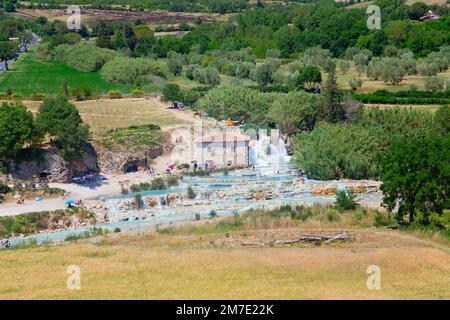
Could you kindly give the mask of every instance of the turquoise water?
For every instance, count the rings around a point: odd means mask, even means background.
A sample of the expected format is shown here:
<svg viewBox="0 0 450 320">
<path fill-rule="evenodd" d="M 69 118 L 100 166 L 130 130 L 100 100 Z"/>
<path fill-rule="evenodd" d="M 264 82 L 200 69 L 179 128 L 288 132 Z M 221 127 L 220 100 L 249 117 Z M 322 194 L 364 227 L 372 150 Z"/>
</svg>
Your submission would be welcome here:
<svg viewBox="0 0 450 320">
<path fill-rule="evenodd" d="M 184 177 L 179 186 L 163 190 L 155 190 L 124 195 L 120 194 L 101 198 L 106 204 L 111 222 L 97 225 L 96 227 L 106 228 L 112 231 L 117 227 L 126 232 L 134 229 L 154 227 L 158 225 L 164 226 L 194 220 L 196 212 L 206 218 L 212 210 L 220 216 L 227 216 L 258 208 L 265 209 L 274 208 L 284 204 L 297 205 L 325 204 L 334 202 L 334 196 L 322 196 L 312 195 L 308 188 L 315 184 L 337 185 L 335 181 L 317 181 L 305 179 L 305 183 L 301 184 L 301 188 L 291 185 L 297 177 L 294 168 L 286 164 L 276 168 L 268 167 L 259 167 L 231 172 L 227 175 L 217 173 L 204 177 Z M 146 206 L 145 209 L 139 211 L 128 209 L 129 205 L 124 205 L 132 202 L 136 194 L 142 195 L 144 202 L 150 198 L 156 199 L 170 195 L 181 195 L 186 192 L 189 185 L 198 194 L 195 200 L 185 199 L 173 206 L 159 205 L 153 208 Z M 22 241 L 33 238 L 39 243 L 63 241 L 70 235 L 84 233 L 93 227 L 89 226 L 68 230 L 44 233 L 21 238 L 12 239 L 11 243 L 16 244 Z M 256 200 L 250 197 L 253 190 L 268 190 L 272 193 L 270 199 L 264 200 Z"/>
</svg>

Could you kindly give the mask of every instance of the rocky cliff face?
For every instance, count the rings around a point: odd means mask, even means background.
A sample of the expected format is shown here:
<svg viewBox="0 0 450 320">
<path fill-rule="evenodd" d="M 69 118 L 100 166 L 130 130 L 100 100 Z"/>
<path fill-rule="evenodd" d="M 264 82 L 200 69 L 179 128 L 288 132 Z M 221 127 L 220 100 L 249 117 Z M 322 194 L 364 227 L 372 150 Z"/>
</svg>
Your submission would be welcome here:
<svg viewBox="0 0 450 320">
<path fill-rule="evenodd" d="M 48 150 L 42 149 L 36 149 L 34 154 L 39 154 L 37 158 L 34 158 L 22 160 L 9 161 L 7 164 L 9 178 L 16 180 L 34 180 L 37 178 L 47 177 L 50 182 L 67 182 L 69 178 L 70 172 L 66 162 L 60 156 L 56 154 L 55 150 L 49 149 Z"/>
<path fill-rule="evenodd" d="M 99 168 L 97 162 L 97 158 L 95 150 L 92 147 L 88 147 L 85 159 L 77 161 L 70 166 L 64 159 L 57 154 L 57 150 L 53 148 L 35 148 L 27 150 L 23 153 L 27 156 L 23 159 L 11 160 L 7 162 L 7 178 L 15 180 L 24 180 L 33 181 L 39 178 L 47 178 L 49 182 L 69 182 L 71 177 L 78 174 L 82 174 L 88 172 L 98 172 Z"/>
<path fill-rule="evenodd" d="M 98 163 L 100 170 L 100 172 L 108 174 L 117 174 L 135 171 L 148 167 L 152 160 L 163 154 L 165 150 L 165 146 L 155 146 L 153 147 L 149 147 L 140 152 L 135 152 L 131 153 L 126 151 L 111 151 L 100 147 L 96 147 L 98 158 Z"/>
<path fill-rule="evenodd" d="M 70 182 L 70 178 L 74 176 L 79 176 L 89 172 L 112 174 L 119 174 L 134 171 L 148 167 L 152 160 L 163 154 L 165 150 L 165 146 L 156 146 L 145 148 L 140 152 L 123 151 L 111 151 L 97 145 L 91 146 L 91 145 L 86 148 L 86 157 L 82 160 L 74 162 L 71 166 L 61 157 L 57 154 L 57 150 L 53 148 L 35 148 L 24 151 L 25 156 L 20 159 L 11 160 L 7 162 L 7 173 L 0 178 L 4 180 L 8 179 L 33 181 L 37 179 L 46 177 L 49 182 Z"/>
</svg>

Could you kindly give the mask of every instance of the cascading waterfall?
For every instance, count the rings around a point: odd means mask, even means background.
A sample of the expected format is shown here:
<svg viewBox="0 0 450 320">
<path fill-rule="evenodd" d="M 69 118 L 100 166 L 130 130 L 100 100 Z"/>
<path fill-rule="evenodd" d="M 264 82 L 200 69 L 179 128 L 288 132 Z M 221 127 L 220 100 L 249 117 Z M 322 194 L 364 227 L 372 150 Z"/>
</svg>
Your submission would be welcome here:
<svg viewBox="0 0 450 320">
<path fill-rule="evenodd" d="M 284 140 L 282 138 L 278 138 L 276 146 L 270 142 L 270 137 L 266 135 L 262 135 L 259 140 L 251 141 L 249 149 L 249 160 L 250 164 L 260 167 L 274 167 L 288 163 L 290 161 L 290 157 L 288 156 L 287 151 Z"/>
</svg>

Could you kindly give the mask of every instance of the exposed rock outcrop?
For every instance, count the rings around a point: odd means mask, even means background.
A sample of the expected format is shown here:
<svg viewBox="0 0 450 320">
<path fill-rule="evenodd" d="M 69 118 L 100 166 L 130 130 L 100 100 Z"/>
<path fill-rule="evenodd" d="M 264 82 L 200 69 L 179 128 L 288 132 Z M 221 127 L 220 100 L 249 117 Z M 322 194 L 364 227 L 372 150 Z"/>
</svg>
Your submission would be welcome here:
<svg viewBox="0 0 450 320">
<path fill-rule="evenodd" d="M 39 178 L 47 178 L 49 182 L 69 182 L 71 177 L 71 176 L 88 172 L 98 172 L 99 168 L 98 168 L 96 152 L 92 147 L 88 147 L 85 159 L 77 161 L 70 166 L 62 157 L 57 154 L 57 150 L 53 148 L 34 148 L 26 150 L 22 153 L 26 156 L 19 158 L 7 162 L 7 178 L 15 180 L 25 180 L 32 181 Z"/>
<path fill-rule="evenodd" d="M 100 172 L 108 174 L 117 174 L 135 171 L 146 168 L 150 165 L 152 160 L 163 154 L 165 150 L 165 146 L 152 146 L 154 147 L 149 147 L 140 152 L 112 151 L 101 147 L 97 147 L 98 161 Z"/>
</svg>

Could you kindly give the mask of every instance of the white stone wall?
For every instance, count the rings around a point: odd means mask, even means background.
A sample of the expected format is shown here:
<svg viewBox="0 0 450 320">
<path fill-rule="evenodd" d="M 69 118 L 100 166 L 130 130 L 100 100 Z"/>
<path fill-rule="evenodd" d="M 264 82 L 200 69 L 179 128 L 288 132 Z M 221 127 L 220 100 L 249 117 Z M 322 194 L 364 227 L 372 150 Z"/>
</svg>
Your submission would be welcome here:
<svg viewBox="0 0 450 320">
<path fill-rule="evenodd" d="M 225 168 L 229 166 L 239 166 L 237 167 L 247 166 L 249 162 L 248 155 L 248 148 L 249 150 L 248 142 L 240 141 L 234 142 L 230 141 L 225 143 L 221 142 L 205 143 L 196 143 L 195 160 L 200 167 L 204 169 L 207 162 L 211 163 L 213 162 L 217 168 Z"/>
</svg>

